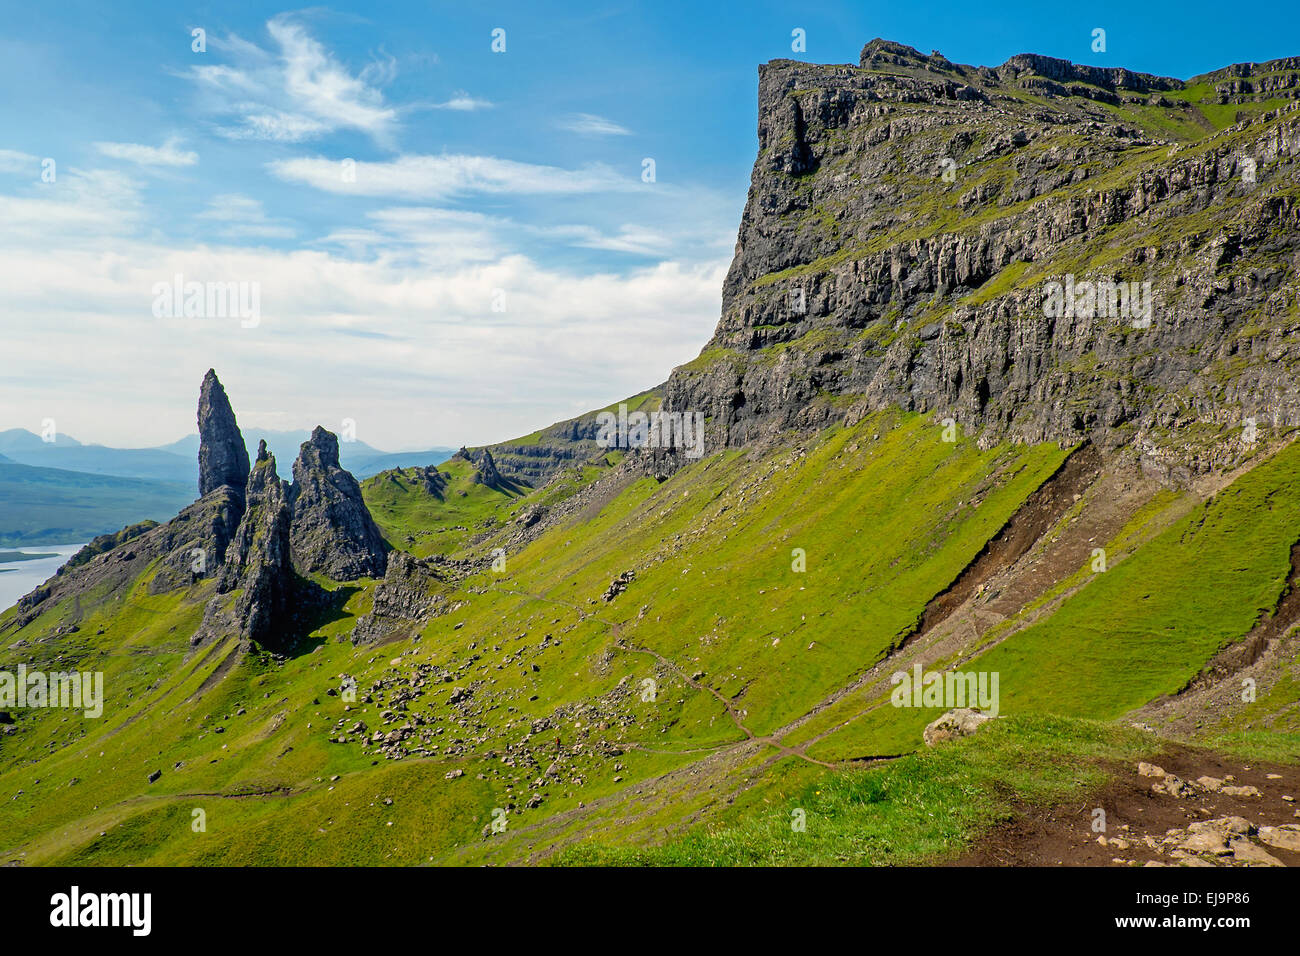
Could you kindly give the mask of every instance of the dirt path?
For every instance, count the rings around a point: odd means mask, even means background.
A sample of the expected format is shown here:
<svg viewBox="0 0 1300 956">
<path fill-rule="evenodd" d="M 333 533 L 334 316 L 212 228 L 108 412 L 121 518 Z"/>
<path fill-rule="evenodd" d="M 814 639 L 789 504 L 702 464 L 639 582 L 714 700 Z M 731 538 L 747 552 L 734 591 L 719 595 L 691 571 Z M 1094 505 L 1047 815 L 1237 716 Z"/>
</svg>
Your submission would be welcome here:
<svg viewBox="0 0 1300 956">
<path fill-rule="evenodd" d="M 1016 818 L 986 833 L 977 848 L 947 864 L 958 866 L 1300 866 L 1300 803 L 1283 800 L 1286 795 L 1300 800 L 1300 767 L 1239 760 L 1198 749 L 1173 745 L 1145 761 L 1166 772 L 1166 776 L 1141 776 L 1136 765 L 1111 765 L 1114 779 L 1102 788 L 1053 807 L 1019 807 Z M 1255 788 L 1259 795 L 1238 795 L 1197 785 L 1198 778 L 1213 778 L 1227 787 Z M 1164 786 L 1169 773 L 1187 783 L 1182 797 L 1153 789 Z M 1105 833 L 1094 831 L 1097 809 L 1105 811 Z M 1220 845 L 1217 833 L 1227 836 Z M 1237 817 L 1241 822 L 1223 823 Z"/>
</svg>

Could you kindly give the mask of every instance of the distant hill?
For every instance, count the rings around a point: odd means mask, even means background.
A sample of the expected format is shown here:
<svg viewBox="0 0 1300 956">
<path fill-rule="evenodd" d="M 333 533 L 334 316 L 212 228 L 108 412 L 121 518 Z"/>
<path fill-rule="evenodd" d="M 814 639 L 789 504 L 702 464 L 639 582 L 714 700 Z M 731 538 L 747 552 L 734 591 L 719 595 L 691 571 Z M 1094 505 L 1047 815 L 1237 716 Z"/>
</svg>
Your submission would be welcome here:
<svg viewBox="0 0 1300 956">
<path fill-rule="evenodd" d="M 95 444 L 86 444 L 61 433 L 53 443 L 44 442 L 39 435 L 24 429 L 11 429 L 0 433 L 0 455 L 3 461 L 32 466 L 79 472 L 171 482 L 194 483 L 197 473 L 198 435 L 194 434 L 158 448 L 121 449 Z M 437 465 L 449 459 L 456 449 L 439 447 L 413 452 L 385 452 L 359 441 L 341 443 L 340 463 L 360 479 L 390 468 Z M 277 459 L 290 462 L 296 458 L 300 445 L 310 437 L 307 430 L 278 431 L 250 429 L 245 435 L 251 458 L 263 438 Z"/>
<path fill-rule="evenodd" d="M 0 433 L 0 452 L 11 462 L 35 467 L 50 468 L 100 475 L 108 475 L 171 482 L 193 482 L 197 464 L 194 460 L 161 449 L 120 449 L 99 445 L 84 444 L 71 437 L 60 434 L 55 442 L 48 443 L 32 432 L 22 429 L 11 429 Z"/>
<path fill-rule="evenodd" d="M 0 545 L 28 545 L 78 542 L 147 519 L 164 520 L 195 499 L 196 491 L 191 482 L 172 482 L 102 475 L 0 462 Z"/>
<path fill-rule="evenodd" d="M 410 452 L 385 452 L 363 442 L 340 440 L 340 464 L 359 478 L 369 477 L 381 471 L 399 467 L 439 465 L 449 459 L 456 449 L 440 447 Z M 311 436 L 308 430 L 275 431 L 251 428 L 242 430 L 252 459 L 260 440 L 265 440 L 270 451 L 280 461 L 290 463 L 297 457 L 300 446 Z M 185 458 L 192 471 L 199 451 L 199 435 L 193 434 L 157 449 Z"/>
</svg>

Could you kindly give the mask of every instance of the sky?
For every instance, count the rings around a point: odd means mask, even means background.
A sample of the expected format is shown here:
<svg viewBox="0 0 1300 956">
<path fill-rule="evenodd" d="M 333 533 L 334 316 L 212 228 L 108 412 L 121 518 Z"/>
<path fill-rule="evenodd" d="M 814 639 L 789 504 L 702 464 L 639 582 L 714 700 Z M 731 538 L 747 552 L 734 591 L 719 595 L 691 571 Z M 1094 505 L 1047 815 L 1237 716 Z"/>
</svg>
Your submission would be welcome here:
<svg viewBox="0 0 1300 956">
<path fill-rule="evenodd" d="M 1300 55 L 1300 20 L 1291 4 L 1256 3 L 1239 12 L 1195 2 L 1165 9 L 1107 2 L 1060 8 L 1038 3 L 374 3 L 292 8 L 277 4 L 169 2 L 22 4 L 4 0 L 0 21 L 0 326 L 0 429 L 54 427 L 83 441 L 126 447 L 158 446 L 193 432 L 198 383 L 215 366 L 243 426 L 271 429 L 354 426 L 356 438 L 388 451 L 506 440 L 652 387 L 697 354 L 712 334 L 755 157 L 757 64 L 778 57 L 856 64 L 862 45 L 878 35 L 968 64 L 997 65 L 1020 51 L 1185 78 L 1236 62 Z M 1097 28 L 1107 31 L 1104 53 L 1093 49 Z M 794 30 L 804 32 L 806 50 L 792 50 Z"/>
</svg>

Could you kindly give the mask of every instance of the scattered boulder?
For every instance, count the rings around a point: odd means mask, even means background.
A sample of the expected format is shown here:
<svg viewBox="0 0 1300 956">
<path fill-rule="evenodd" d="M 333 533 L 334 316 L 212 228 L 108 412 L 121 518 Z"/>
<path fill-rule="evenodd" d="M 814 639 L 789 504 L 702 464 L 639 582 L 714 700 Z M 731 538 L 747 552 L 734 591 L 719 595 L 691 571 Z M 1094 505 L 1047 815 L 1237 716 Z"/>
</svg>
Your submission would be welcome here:
<svg viewBox="0 0 1300 956">
<path fill-rule="evenodd" d="M 602 599 L 607 602 L 611 601 L 626 590 L 628 585 L 635 579 L 635 572 L 631 570 L 623 572 L 613 580 L 602 596 Z"/>
<path fill-rule="evenodd" d="M 1171 773 L 1166 773 L 1160 781 L 1152 785 L 1152 790 L 1158 793 L 1163 793 L 1178 798 L 1188 798 L 1196 795 L 1197 789 L 1185 780 Z"/>
<path fill-rule="evenodd" d="M 1280 826 L 1265 826 L 1259 828 L 1258 835 L 1261 842 L 1276 848 L 1293 852 L 1300 853 L 1300 825 L 1291 824 Z"/>
<path fill-rule="evenodd" d="M 923 734 L 923 740 L 927 746 L 932 747 L 941 742 L 970 736 L 979 730 L 985 723 L 993 718 L 972 708 L 958 708 L 947 712 L 925 727 Z"/>
</svg>

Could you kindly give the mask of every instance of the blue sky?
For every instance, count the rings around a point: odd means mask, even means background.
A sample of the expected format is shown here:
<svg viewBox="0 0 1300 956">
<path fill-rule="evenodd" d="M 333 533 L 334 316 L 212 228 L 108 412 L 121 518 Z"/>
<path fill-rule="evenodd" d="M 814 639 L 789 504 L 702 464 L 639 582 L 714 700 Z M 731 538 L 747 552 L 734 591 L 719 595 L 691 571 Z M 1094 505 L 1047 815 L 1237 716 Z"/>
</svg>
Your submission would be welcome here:
<svg viewBox="0 0 1300 956">
<path fill-rule="evenodd" d="M 729 3 L 451 4 L 425 2 L 295 9 L 273 4 L 7 4 L 0 49 L 0 273 L 9 301 L 0 324 L 0 427 L 39 428 L 46 417 L 80 440 L 120 445 L 160 445 L 193 430 L 193 403 L 203 370 L 216 366 L 244 423 L 274 429 L 357 421 L 357 437 L 386 449 L 506 439 L 654 385 L 695 354 L 712 333 L 756 147 L 756 64 L 782 55 L 828 63 L 855 62 L 865 41 L 880 35 L 966 63 L 996 65 L 1019 51 L 1184 77 L 1236 62 L 1300 54 L 1300 22 L 1290 5 L 1253 5 L 1241 15 L 1202 3 L 1161 10 L 1108 2 L 1056 9 L 1040 4 Z M 187 281 L 257 284 L 259 319 L 158 316 L 153 287 L 179 274 Z M 795 27 L 807 32 L 807 52 L 790 51 Z M 1096 27 L 1106 29 L 1106 53 L 1090 48 Z M 491 50 L 496 28 L 505 30 L 505 53 Z M 205 30 L 205 51 L 192 50 L 195 28 Z M 655 181 L 643 181 L 644 160 L 654 160 Z M 45 160 L 54 160 L 54 181 L 41 180 Z"/>
</svg>

